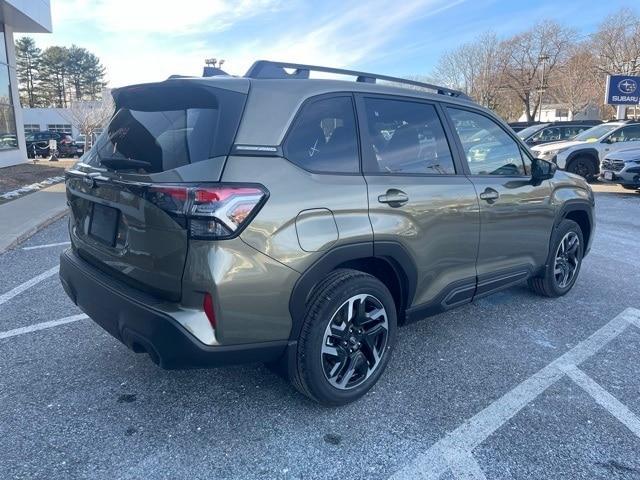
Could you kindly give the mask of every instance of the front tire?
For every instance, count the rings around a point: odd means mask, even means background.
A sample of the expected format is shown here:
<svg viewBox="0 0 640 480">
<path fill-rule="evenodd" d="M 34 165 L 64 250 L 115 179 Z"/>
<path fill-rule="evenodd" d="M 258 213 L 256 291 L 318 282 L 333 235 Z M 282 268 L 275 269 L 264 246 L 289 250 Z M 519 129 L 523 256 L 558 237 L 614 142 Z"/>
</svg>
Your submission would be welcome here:
<svg viewBox="0 0 640 480">
<path fill-rule="evenodd" d="M 379 379 L 387 365 L 396 341 L 397 315 L 393 297 L 383 283 L 371 275 L 354 270 L 342 269 L 330 273 L 316 288 L 307 305 L 307 311 L 298 341 L 295 364 L 290 375 L 293 384 L 300 392 L 321 404 L 328 406 L 342 405 L 355 401 L 367 393 Z"/>
<path fill-rule="evenodd" d="M 532 290 L 539 295 L 549 297 L 559 297 L 568 293 L 576 282 L 581 266 L 584 250 L 584 242 L 582 232 L 578 224 L 571 220 L 564 218 L 556 228 L 552 236 L 546 268 L 542 275 L 529 279 L 529 285 Z"/>
<path fill-rule="evenodd" d="M 589 180 L 593 179 L 596 173 L 597 169 L 593 160 L 591 157 L 582 155 L 584 156 L 579 156 L 570 161 L 570 162 L 567 166 L 567 171 L 581 176 L 586 179 Z"/>
</svg>

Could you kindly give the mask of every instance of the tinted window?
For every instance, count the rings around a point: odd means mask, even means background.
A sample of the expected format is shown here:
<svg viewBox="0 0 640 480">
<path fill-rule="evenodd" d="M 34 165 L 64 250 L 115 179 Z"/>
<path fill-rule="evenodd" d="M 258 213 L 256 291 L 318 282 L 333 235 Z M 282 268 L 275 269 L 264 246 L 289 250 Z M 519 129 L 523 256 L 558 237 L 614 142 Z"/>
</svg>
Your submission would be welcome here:
<svg viewBox="0 0 640 480">
<path fill-rule="evenodd" d="M 287 138 L 285 145 L 285 156 L 292 162 L 307 170 L 330 173 L 354 173 L 359 171 L 359 162 L 356 126 L 353 105 L 351 97 L 344 96 L 316 100 L 304 106 Z"/>
<path fill-rule="evenodd" d="M 367 168 L 372 173 L 432 174 L 454 174 L 455 170 L 451 153 L 443 128 L 434 106 L 428 104 L 405 101 L 374 98 L 364 98 L 368 129 L 366 136 L 375 155 L 376 164 Z"/>
<path fill-rule="evenodd" d="M 520 138 L 524 140 L 531 136 L 537 132 L 542 128 L 540 125 L 534 125 L 523 129 L 517 132 L 517 134 Z"/>
<path fill-rule="evenodd" d="M 610 138 L 611 142 L 619 142 L 640 141 L 640 125 L 629 125 L 631 126 L 624 127 L 617 131 L 612 134 Z"/>
<path fill-rule="evenodd" d="M 589 126 L 567 126 L 562 128 L 562 139 L 568 139 L 572 138 L 578 134 L 590 128 Z"/>
<path fill-rule="evenodd" d="M 525 168 L 521 157 L 519 145 L 495 122 L 486 116 L 463 110 L 452 108 L 447 108 L 459 136 L 465 152 L 471 173 L 477 175 L 526 175 Z"/>
<path fill-rule="evenodd" d="M 533 138 L 534 141 L 548 142 L 560 140 L 560 127 L 549 127 L 544 129 L 538 134 L 536 134 Z"/>
<path fill-rule="evenodd" d="M 106 129 L 84 159 L 85 163 L 97 164 L 106 159 L 126 159 L 137 160 L 149 164 L 138 169 L 148 173 L 161 172 L 207 159 L 228 154 L 239 122 L 245 98 L 244 94 L 208 87 L 163 86 L 159 87 L 134 87 L 122 91 L 117 98 L 118 108 Z"/>
</svg>

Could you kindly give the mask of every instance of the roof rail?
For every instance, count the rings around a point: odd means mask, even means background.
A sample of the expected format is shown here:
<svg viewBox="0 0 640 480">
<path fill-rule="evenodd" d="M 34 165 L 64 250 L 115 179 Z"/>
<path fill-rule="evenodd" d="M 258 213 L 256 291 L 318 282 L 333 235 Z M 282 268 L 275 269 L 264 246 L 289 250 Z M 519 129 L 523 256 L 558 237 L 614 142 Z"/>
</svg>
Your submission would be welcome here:
<svg viewBox="0 0 640 480">
<path fill-rule="evenodd" d="M 308 79 L 310 71 L 330 73 L 357 77 L 355 81 L 365 83 L 376 83 L 376 80 L 381 80 L 416 86 L 428 89 L 433 90 L 439 94 L 471 100 L 466 94 L 460 91 L 440 86 L 418 81 L 389 76 L 336 68 L 293 63 L 257 60 L 249 69 L 245 75 L 246 78 L 261 79 Z M 284 69 L 294 69 L 294 73 L 289 73 Z"/>
</svg>

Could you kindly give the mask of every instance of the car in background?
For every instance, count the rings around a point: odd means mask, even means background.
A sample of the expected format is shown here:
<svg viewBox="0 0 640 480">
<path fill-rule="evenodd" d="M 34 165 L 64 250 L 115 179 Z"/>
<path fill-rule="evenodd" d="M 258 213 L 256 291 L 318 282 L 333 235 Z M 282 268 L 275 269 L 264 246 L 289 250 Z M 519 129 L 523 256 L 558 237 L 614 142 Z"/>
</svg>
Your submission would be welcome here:
<svg viewBox="0 0 640 480">
<path fill-rule="evenodd" d="M 15 134 L 2 134 L 4 135 L 0 135 L 0 149 L 3 149 L 18 148 L 18 142 L 17 138 Z"/>
<path fill-rule="evenodd" d="M 529 147 L 553 142 L 569 140 L 578 134 L 603 122 L 596 120 L 586 120 L 584 121 L 574 121 L 560 122 L 542 123 L 530 126 L 518 131 L 517 134 Z"/>
<path fill-rule="evenodd" d="M 633 190 L 640 189 L 640 148 L 617 151 L 607 154 L 602 161 L 600 167 L 600 175 L 598 179 L 605 182 L 618 184 L 626 189 Z"/>
<path fill-rule="evenodd" d="M 536 157 L 556 163 L 559 168 L 591 180 L 598 174 L 601 160 L 611 152 L 636 148 L 640 148 L 640 121 L 614 121 L 601 124 L 584 131 L 577 135 L 572 140 L 556 142 L 535 146 L 531 149 Z"/>
<path fill-rule="evenodd" d="M 534 121 L 529 122 L 525 121 L 520 121 L 522 122 L 509 122 L 508 124 L 512 129 L 514 132 L 518 132 L 528 127 L 540 124 L 542 122 Z"/>
<path fill-rule="evenodd" d="M 63 157 L 68 157 L 72 158 L 76 156 L 81 156 L 84 152 L 84 147 L 79 147 L 71 136 L 65 133 L 50 131 L 41 131 L 27 134 L 25 138 L 28 158 L 45 157 L 50 156 L 50 140 L 56 140 L 57 146 L 58 156 Z"/>
<path fill-rule="evenodd" d="M 87 138 L 85 135 L 81 134 L 76 137 L 75 142 L 76 142 L 76 146 L 78 149 L 77 154 L 78 152 L 78 156 L 82 156 L 84 153 L 86 149 L 87 142 Z"/>
</svg>

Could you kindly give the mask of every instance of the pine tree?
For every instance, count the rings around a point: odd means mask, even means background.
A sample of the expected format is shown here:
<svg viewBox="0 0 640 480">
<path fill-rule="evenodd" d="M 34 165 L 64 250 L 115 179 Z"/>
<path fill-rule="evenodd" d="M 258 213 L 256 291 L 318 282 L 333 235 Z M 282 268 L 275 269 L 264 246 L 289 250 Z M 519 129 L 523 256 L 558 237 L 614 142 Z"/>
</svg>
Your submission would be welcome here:
<svg viewBox="0 0 640 480">
<path fill-rule="evenodd" d="M 69 49 L 65 47 L 55 46 L 51 46 L 44 50 L 41 57 L 41 64 L 40 77 L 44 95 L 46 99 L 47 106 L 64 107 L 68 106 L 67 92 L 68 74 L 67 70 L 68 64 Z"/>
<path fill-rule="evenodd" d="M 19 83 L 20 100 L 22 105 L 33 107 L 38 106 L 41 100 L 38 94 L 38 73 L 40 66 L 41 50 L 37 47 L 32 37 L 22 37 L 16 41 L 16 70 Z"/>
</svg>

